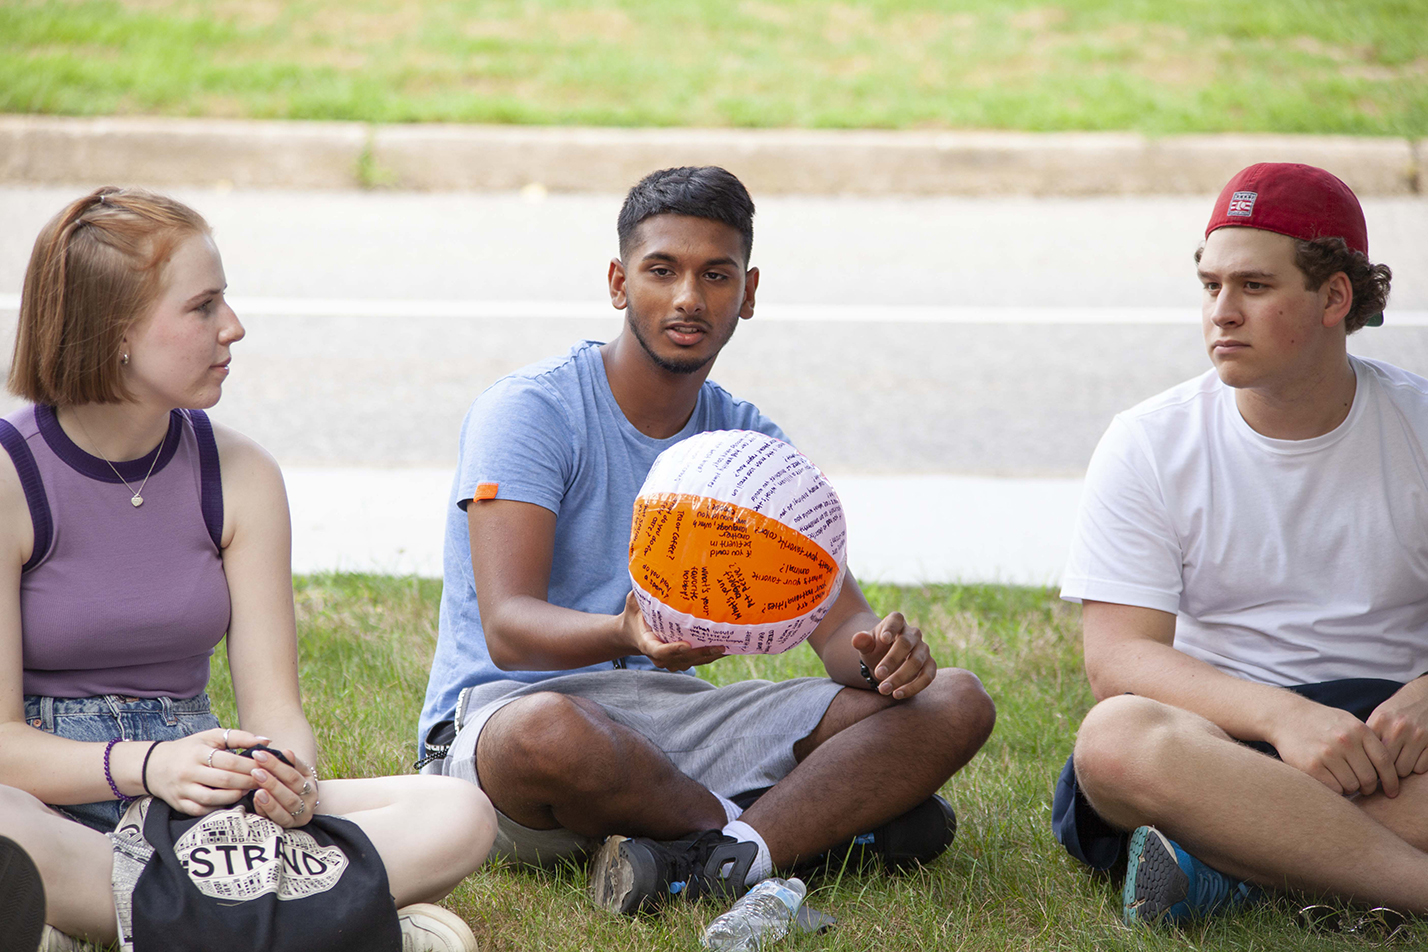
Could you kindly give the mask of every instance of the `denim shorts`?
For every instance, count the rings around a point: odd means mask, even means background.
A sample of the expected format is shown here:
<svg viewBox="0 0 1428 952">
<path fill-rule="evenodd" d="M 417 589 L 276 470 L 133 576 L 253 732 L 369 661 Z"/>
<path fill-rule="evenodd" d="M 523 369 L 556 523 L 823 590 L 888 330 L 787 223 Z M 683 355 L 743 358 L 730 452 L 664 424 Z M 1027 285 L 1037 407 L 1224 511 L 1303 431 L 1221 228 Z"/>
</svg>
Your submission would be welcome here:
<svg viewBox="0 0 1428 952">
<path fill-rule="evenodd" d="M 30 726 L 71 740 L 103 743 L 115 738 L 126 741 L 162 741 L 179 739 L 221 725 L 210 709 L 210 701 L 205 693 L 187 699 L 159 698 L 139 698 L 115 695 L 80 698 L 60 698 L 28 695 L 24 697 L 25 717 Z M 84 804 L 49 805 L 75 821 L 105 833 L 111 832 L 116 826 L 127 804 L 117 799 Z"/>
</svg>

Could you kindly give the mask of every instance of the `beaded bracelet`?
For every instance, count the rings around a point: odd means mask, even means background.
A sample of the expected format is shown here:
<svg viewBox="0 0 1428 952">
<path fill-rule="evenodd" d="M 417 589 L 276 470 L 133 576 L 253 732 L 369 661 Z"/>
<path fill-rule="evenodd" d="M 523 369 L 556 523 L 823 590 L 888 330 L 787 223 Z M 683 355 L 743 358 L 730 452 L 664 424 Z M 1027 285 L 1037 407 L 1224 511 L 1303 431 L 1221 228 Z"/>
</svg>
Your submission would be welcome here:
<svg viewBox="0 0 1428 952">
<path fill-rule="evenodd" d="M 108 741 L 103 758 L 103 764 L 106 780 L 116 799 L 127 802 L 133 799 L 122 794 L 114 780 L 112 775 L 110 761 L 112 750 L 116 744 L 120 743 L 122 739 L 116 738 Z"/>
</svg>

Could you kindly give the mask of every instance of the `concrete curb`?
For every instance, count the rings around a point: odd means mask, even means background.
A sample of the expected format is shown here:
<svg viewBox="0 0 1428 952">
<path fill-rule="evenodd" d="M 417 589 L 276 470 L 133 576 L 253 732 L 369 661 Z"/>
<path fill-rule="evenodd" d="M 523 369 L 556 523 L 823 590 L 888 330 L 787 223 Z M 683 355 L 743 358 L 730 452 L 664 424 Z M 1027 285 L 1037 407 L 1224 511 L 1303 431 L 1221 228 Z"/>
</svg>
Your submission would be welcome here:
<svg viewBox="0 0 1428 952">
<path fill-rule="evenodd" d="M 159 186 L 230 184 L 237 187 L 328 188 L 390 187 L 421 190 L 509 190 L 534 185 L 557 191 L 621 192 L 649 170 L 681 164 L 722 164 L 740 176 L 756 194 L 1001 195 L 1203 194 L 1216 192 L 1235 171 L 1256 161 L 1301 161 L 1333 170 L 1362 195 L 1413 195 L 1428 192 L 1428 140 L 1286 135 L 1186 135 L 1153 139 L 1134 133 L 889 132 L 876 131 L 667 129 L 425 125 L 372 126 L 360 123 L 122 118 L 81 119 L 39 116 L 0 116 L 0 183 L 46 184 L 133 183 Z"/>
<path fill-rule="evenodd" d="M 0 116 L 0 182 L 36 184 L 114 183 L 158 185 L 211 185 L 221 181 L 244 187 L 328 188 L 358 186 L 359 161 L 369 141 L 368 127 L 360 123 L 305 123 L 137 118 L 78 119 L 30 116 Z"/>
</svg>

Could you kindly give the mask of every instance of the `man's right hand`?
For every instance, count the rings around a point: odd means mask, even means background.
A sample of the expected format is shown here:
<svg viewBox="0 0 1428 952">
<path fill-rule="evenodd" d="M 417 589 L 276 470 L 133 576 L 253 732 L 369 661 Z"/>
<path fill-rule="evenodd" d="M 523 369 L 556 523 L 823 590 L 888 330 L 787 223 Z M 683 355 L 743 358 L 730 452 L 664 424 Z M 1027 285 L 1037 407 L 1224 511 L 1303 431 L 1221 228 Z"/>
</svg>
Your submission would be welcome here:
<svg viewBox="0 0 1428 952">
<path fill-rule="evenodd" d="M 1386 797 L 1396 797 L 1399 787 L 1399 775 L 1389 751 L 1375 732 L 1348 712 L 1307 701 L 1293 711 L 1294 716 L 1282 718 L 1268 739 L 1284 762 L 1304 772 L 1337 793 L 1369 795 L 1381 787 Z"/>
<path fill-rule="evenodd" d="M 656 667 L 671 671 L 682 671 L 694 666 L 710 663 L 724 656 L 726 649 L 722 646 L 694 647 L 685 642 L 663 642 L 646 624 L 635 595 L 632 590 L 627 596 L 625 608 L 620 617 L 621 625 L 632 654 L 641 654 L 649 658 Z"/>
<path fill-rule="evenodd" d="M 1405 685 L 1377 707 L 1366 720 L 1367 725 L 1383 742 L 1394 761 L 1399 777 L 1406 777 L 1413 773 L 1428 773 L 1428 678 L 1420 677 Z"/>
</svg>

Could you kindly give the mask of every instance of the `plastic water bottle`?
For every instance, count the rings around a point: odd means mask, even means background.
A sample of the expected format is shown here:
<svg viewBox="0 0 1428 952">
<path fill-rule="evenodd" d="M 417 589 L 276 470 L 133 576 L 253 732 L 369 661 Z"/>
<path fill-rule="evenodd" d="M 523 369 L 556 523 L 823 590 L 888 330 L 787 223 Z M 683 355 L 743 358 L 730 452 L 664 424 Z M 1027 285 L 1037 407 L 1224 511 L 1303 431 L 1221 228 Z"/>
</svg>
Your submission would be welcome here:
<svg viewBox="0 0 1428 952">
<path fill-rule="evenodd" d="M 788 879 L 770 878 L 760 882 L 726 912 L 714 919 L 703 934 L 701 943 L 705 948 L 719 952 L 755 952 L 772 944 L 787 933 L 806 894 L 806 885 L 797 878 Z"/>
</svg>

